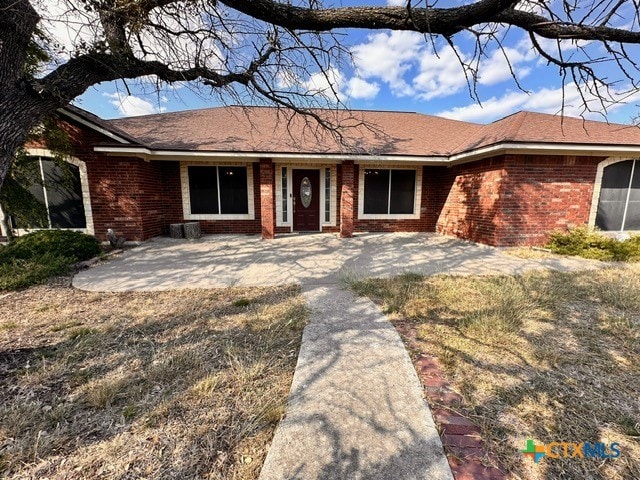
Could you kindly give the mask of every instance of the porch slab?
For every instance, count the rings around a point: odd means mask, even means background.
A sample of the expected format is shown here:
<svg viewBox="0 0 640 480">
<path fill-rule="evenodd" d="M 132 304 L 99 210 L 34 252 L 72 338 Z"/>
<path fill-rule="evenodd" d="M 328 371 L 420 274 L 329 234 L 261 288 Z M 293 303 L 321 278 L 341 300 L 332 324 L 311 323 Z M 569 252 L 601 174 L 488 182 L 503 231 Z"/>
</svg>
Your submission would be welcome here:
<svg viewBox="0 0 640 480">
<path fill-rule="evenodd" d="M 235 235 L 214 235 L 195 240 L 179 240 L 167 238 L 155 238 L 101 265 L 78 273 L 73 280 L 73 287 L 91 291 L 150 291 L 192 288 L 212 288 L 232 286 L 264 286 L 296 283 L 307 285 L 338 284 L 343 278 L 386 277 L 409 272 L 423 274 L 513 274 L 541 268 L 550 268 L 563 271 L 596 267 L 598 263 L 582 259 L 560 258 L 524 260 L 507 255 L 499 249 L 467 242 L 431 233 L 368 233 L 340 239 L 336 234 L 314 234 L 283 236 L 270 240 L 262 240 L 257 236 Z"/>
</svg>

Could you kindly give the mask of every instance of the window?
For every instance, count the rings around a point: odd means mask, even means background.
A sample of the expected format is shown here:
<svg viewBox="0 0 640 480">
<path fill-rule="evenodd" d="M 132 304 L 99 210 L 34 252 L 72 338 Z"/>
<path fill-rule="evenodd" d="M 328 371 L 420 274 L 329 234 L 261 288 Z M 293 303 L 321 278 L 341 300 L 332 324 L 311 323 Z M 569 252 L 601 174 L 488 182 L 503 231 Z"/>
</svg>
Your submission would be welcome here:
<svg viewBox="0 0 640 480">
<path fill-rule="evenodd" d="M 600 195 L 598 202 L 596 221 L 596 226 L 605 231 L 640 230 L 640 160 L 629 160 L 615 163 L 604 168 L 603 172 Z"/>
<path fill-rule="evenodd" d="M 331 191 L 331 168 L 325 168 L 325 207 L 324 205 L 325 212 L 324 217 L 325 223 L 329 223 L 330 221 Z"/>
<path fill-rule="evenodd" d="M 416 170 L 365 169 L 364 174 L 364 203 L 363 214 L 414 214 L 414 209 L 415 188 L 416 182 Z"/>
<path fill-rule="evenodd" d="M 286 223 L 288 220 L 288 197 L 287 174 L 287 167 L 282 167 L 281 179 L 282 181 L 282 199 L 281 203 L 282 209 L 282 222 Z"/>
<path fill-rule="evenodd" d="M 38 161 L 40 169 L 41 183 L 37 183 L 29 187 L 29 191 L 46 209 L 46 224 L 27 225 L 32 228 L 73 228 L 82 229 L 86 228 L 86 221 L 79 167 L 67 162 L 63 167 L 52 160 L 41 156 Z M 23 227 L 14 219 L 13 226 L 17 228 Z"/>
<path fill-rule="evenodd" d="M 212 166 L 189 166 L 188 171 L 191 214 L 248 214 L 248 200 L 247 171 L 246 167 Z"/>
</svg>

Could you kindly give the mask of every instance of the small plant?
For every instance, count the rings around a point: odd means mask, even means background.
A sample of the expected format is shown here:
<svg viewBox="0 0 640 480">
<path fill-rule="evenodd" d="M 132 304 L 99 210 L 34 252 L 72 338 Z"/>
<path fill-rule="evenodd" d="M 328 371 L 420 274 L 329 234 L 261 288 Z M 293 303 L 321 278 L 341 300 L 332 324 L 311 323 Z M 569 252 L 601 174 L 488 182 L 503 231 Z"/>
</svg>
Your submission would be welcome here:
<svg viewBox="0 0 640 480">
<path fill-rule="evenodd" d="M 236 307 L 245 307 L 249 306 L 252 302 L 250 299 L 246 298 L 243 297 L 234 301 L 233 304 Z"/>
<path fill-rule="evenodd" d="M 584 258 L 605 261 L 640 261 L 640 236 L 636 236 L 626 240 L 620 241 L 614 238 L 607 237 L 597 232 L 591 231 L 583 227 L 579 227 L 565 233 L 561 232 L 552 233 L 549 237 L 548 248 L 555 253 L 564 255 L 579 256 Z"/>
</svg>

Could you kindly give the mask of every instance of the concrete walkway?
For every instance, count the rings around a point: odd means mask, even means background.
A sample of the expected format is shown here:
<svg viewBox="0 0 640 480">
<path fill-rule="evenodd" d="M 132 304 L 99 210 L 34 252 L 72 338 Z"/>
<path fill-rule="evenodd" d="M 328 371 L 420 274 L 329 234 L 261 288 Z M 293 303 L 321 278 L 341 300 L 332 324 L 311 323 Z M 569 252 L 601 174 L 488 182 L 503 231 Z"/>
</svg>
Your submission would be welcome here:
<svg viewBox="0 0 640 480">
<path fill-rule="evenodd" d="M 303 293 L 311 310 L 311 320 L 304 332 L 286 415 L 278 427 L 260 476 L 261 480 L 303 479 L 307 480 L 376 479 L 453 479 L 452 475 L 437 431 L 412 362 L 399 336 L 389 321 L 371 301 L 359 298 L 335 285 L 303 286 Z"/>
<path fill-rule="evenodd" d="M 311 311 L 311 319 L 304 332 L 286 416 L 278 427 L 261 474 L 261 480 L 406 479 L 452 479 L 452 475 L 418 378 L 404 345 L 392 325 L 373 303 L 339 287 L 342 277 L 385 277 L 406 272 L 468 274 L 500 273 L 509 274 L 539 268 L 569 270 L 597 266 L 595 262 L 566 259 L 526 260 L 511 257 L 498 250 L 431 234 L 361 234 L 351 239 L 340 239 L 333 235 L 306 235 L 282 237 L 270 242 L 244 236 L 213 236 L 194 241 L 159 239 L 127 252 L 119 258 L 79 273 L 72 282 L 76 288 L 95 291 L 164 290 L 186 288 L 208 288 L 235 285 L 251 286 L 300 283 Z"/>
<path fill-rule="evenodd" d="M 547 268 L 570 270 L 589 267 L 598 264 L 582 259 L 557 258 L 538 260 L 524 260 L 506 255 L 500 250 L 433 234 L 419 233 L 397 233 L 393 234 L 361 234 L 349 239 L 341 239 L 331 234 L 299 235 L 276 238 L 272 241 L 264 241 L 256 236 L 231 235 L 211 236 L 189 241 L 164 238 L 154 239 L 103 264 L 81 272 L 74 278 L 73 284 L 76 288 L 93 291 L 141 291 L 240 286 L 278 285 L 296 283 L 307 285 L 337 284 L 343 276 L 370 277 L 386 277 L 408 272 L 427 274 L 442 273 L 460 274 L 519 273 L 532 269 Z"/>
</svg>

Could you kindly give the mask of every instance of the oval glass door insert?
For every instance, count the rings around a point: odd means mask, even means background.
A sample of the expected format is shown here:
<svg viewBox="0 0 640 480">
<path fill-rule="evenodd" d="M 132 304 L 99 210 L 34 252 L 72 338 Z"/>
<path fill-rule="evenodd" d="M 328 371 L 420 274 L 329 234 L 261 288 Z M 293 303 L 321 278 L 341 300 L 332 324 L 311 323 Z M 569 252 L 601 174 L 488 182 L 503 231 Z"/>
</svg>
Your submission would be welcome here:
<svg viewBox="0 0 640 480">
<path fill-rule="evenodd" d="M 312 196 L 312 189 L 310 181 L 308 177 L 304 177 L 301 183 L 300 190 L 300 196 L 302 204 L 304 208 L 308 208 L 311 202 Z"/>
</svg>

